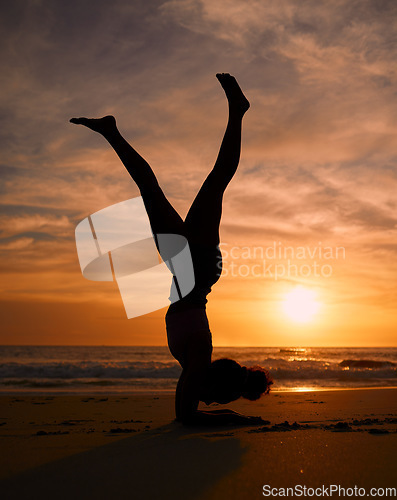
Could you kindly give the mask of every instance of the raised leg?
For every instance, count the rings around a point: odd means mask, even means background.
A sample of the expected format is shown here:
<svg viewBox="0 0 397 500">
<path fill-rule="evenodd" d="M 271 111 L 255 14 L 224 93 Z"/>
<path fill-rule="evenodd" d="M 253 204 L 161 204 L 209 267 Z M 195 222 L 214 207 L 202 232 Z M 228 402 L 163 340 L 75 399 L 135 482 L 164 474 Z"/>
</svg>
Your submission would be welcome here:
<svg viewBox="0 0 397 500">
<path fill-rule="evenodd" d="M 241 148 L 241 142 L 242 120 L 245 113 L 249 108 L 249 104 L 234 77 L 228 74 L 218 74 L 216 75 L 224 90 L 229 104 L 229 114 L 228 123 L 216 162 L 212 170 L 204 182 L 193 203 L 185 219 L 185 230 L 189 240 L 206 245 L 219 245 L 219 227 L 221 218 L 223 193 L 236 171 L 239 163 Z"/>
<path fill-rule="evenodd" d="M 101 134 L 110 144 L 139 188 L 141 194 L 147 211 L 153 233 L 162 233 L 183 234 L 184 223 L 179 215 L 169 202 L 159 185 L 156 176 L 149 165 L 129 144 L 121 135 L 117 128 L 114 116 L 107 116 L 99 119 L 79 118 L 71 118 L 71 123 L 84 125 L 92 130 Z"/>
</svg>

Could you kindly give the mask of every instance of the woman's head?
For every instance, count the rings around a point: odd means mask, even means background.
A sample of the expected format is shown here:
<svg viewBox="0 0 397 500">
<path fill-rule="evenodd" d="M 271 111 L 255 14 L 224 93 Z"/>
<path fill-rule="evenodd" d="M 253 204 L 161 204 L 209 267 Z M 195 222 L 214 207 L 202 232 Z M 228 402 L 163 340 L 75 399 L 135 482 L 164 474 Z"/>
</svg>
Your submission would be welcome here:
<svg viewBox="0 0 397 500">
<path fill-rule="evenodd" d="M 261 395 L 269 393 L 270 387 L 273 383 L 268 371 L 259 366 L 247 367 L 241 365 L 237 362 L 227 358 L 223 358 L 212 362 L 208 371 L 203 392 L 202 400 L 207 403 L 216 402 L 225 404 L 237 399 L 243 397 L 252 401 L 259 399 Z"/>
</svg>

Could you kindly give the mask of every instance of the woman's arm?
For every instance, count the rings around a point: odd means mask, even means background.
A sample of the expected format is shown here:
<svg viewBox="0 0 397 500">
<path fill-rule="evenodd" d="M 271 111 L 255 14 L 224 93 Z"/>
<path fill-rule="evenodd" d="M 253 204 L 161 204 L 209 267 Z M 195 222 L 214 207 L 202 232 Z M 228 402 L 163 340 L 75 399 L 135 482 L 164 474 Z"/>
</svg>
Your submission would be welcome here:
<svg viewBox="0 0 397 500">
<path fill-rule="evenodd" d="M 183 422 L 187 418 L 189 414 L 193 414 L 197 409 L 199 402 L 199 396 L 194 397 L 194 390 L 192 395 L 192 390 L 189 386 L 189 375 L 188 371 L 184 369 L 178 381 L 175 398 L 175 411 L 177 420 Z"/>
<path fill-rule="evenodd" d="M 183 370 L 177 385 L 175 403 L 176 419 L 184 424 L 191 420 L 197 411 L 199 400 L 200 388 L 203 370 L 198 367 L 191 367 L 192 366 Z"/>
<path fill-rule="evenodd" d="M 211 426 L 232 424 L 239 425 L 260 425 L 266 423 L 259 417 L 255 417 L 245 416 L 231 410 L 218 410 L 208 411 L 198 410 L 199 403 L 203 384 L 206 374 L 211 362 L 211 347 L 205 337 L 198 335 L 190 345 L 186 355 L 186 363 L 177 385 L 175 401 L 176 419 L 186 425 L 206 425 Z"/>
<path fill-rule="evenodd" d="M 207 372 L 211 364 L 212 345 L 207 335 L 195 335 L 191 340 L 186 350 L 184 368 L 180 377 L 177 385 L 175 402 L 176 418 L 183 423 L 191 422 L 198 410 L 197 410 L 199 403 L 202 389 Z"/>
<path fill-rule="evenodd" d="M 264 425 L 265 421 L 261 417 L 247 416 L 238 413 L 232 410 L 225 409 L 223 410 L 198 410 L 199 398 L 198 383 L 200 379 L 195 377 L 195 373 L 183 371 L 178 383 L 176 395 L 176 419 L 186 425 L 205 425 L 212 426 L 232 424 L 239 425 Z"/>
<path fill-rule="evenodd" d="M 176 415 L 176 419 L 186 425 L 205 425 L 212 426 L 232 424 L 239 425 L 264 425 L 265 421 L 260 417 L 245 416 L 229 409 L 217 410 L 198 410 L 200 390 L 203 374 L 203 366 L 200 370 L 200 365 L 197 364 L 183 370 L 177 385 L 175 403 Z"/>
</svg>

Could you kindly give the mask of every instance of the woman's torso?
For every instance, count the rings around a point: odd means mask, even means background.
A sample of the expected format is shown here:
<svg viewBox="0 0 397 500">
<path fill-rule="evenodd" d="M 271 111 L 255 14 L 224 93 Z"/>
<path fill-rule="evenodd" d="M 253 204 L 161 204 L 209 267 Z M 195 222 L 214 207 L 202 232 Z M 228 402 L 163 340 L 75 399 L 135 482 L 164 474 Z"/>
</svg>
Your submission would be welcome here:
<svg viewBox="0 0 397 500">
<path fill-rule="evenodd" d="M 186 368 L 188 360 L 188 355 L 190 348 L 199 345 L 201 355 L 206 358 L 210 363 L 212 352 L 212 337 L 206 313 L 205 307 L 196 307 L 174 312 L 170 312 L 170 307 L 166 315 L 166 325 L 168 345 L 171 353 L 175 359 L 179 362 L 182 368 Z"/>
<path fill-rule="evenodd" d="M 166 315 L 167 338 L 171 354 L 178 360 L 182 367 L 186 368 L 187 352 L 192 344 L 200 344 L 204 356 L 210 360 L 212 352 L 212 337 L 206 312 L 207 295 L 211 292 L 211 288 L 219 279 L 222 269 L 222 256 L 218 245 L 208 246 L 188 241 L 194 270 L 195 282 L 193 289 L 184 297 L 170 305 Z"/>
</svg>

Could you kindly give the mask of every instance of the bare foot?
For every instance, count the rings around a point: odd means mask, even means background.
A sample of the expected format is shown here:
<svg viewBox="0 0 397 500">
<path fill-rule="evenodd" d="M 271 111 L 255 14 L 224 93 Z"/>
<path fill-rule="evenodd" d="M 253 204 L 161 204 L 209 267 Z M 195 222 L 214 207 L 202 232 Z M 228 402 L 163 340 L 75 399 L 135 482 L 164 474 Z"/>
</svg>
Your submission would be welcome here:
<svg viewBox="0 0 397 500">
<path fill-rule="evenodd" d="M 94 131 L 104 135 L 115 130 L 116 126 L 116 121 L 114 117 L 109 115 L 102 118 L 96 119 L 80 117 L 82 118 L 73 118 L 69 121 L 74 124 L 80 124 L 85 126 Z"/>
<path fill-rule="evenodd" d="M 249 102 L 244 95 L 235 78 L 227 73 L 223 73 L 219 74 L 215 74 L 225 92 L 228 100 L 231 111 L 236 111 L 243 115 L 248 110 L 250 106 Z"/>
</svg>

